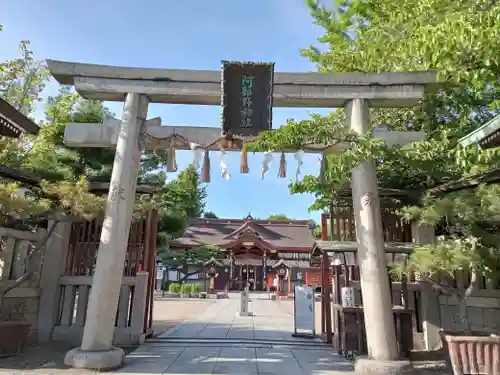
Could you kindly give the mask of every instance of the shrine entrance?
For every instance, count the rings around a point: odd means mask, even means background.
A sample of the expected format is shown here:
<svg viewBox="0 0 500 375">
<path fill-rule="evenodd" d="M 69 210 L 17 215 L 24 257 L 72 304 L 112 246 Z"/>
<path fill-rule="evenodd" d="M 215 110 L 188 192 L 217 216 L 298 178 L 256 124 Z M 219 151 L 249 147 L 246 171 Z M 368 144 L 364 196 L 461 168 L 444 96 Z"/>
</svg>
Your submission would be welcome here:
<svg viewBox="0 0 500 375">
<path fill-rule="evenodd" d="M 221 176 L 226 179 L 232 177 L 224 158 L 229 150 L 241 152 L 240 173 L 248 173 L 248 144 L 253 142 L 261 132 L 272 130 L 272 106 L 322 108 L 344 107 L 349 129 L 362 137 L 369 134 L 393 147 L 424 139 L 424 133 L 392 131 L 383 126 L 372 132 L 369 114 L 369 108 L 388 108 L 409 107 L 418 103 L 437 82 L 435 71 L 372 73 L 274 73 L 274 63 L 222 62 L 222 71 L 196 71 L 118 67 L 47 60 L 47 64 L 52 74 L 61 84 L 72 85 L 86 99 L 124 101 L 122 120 L 108 119 L 102 124 L 71 124 L 65 128 L 64 142 L 66 146 L 118 148 L 118 152 L 113 165 L 112 192 L 120 192 L 108 196 L 106 214 L 109 230 L 102 233 L 87 314 L 83 344 L 67 353 L 65 364 L 76 367 L 104 370 L 114 369 L 123 365 L 123 356 L 113 346 L 113 330 L 106 329 L 116 320 L 117 298 L 121 292 L 121 284 L 101 282 L 110 279 L 118 280 L 124 276 L 120 263 L 125 262 L 128 226 L 131 222 L 141 149 L 163 149 L 167 151 L 167 172 L 173 172 L 177 169 L 174 150 L 193 150 L 193 165 L 202 172 L 200 177 L 203 182 L 210 182 L 210 152 L 219 152 Z M 372 359 L 379 360 L 398 357 L 391 310 L 380 309 L 390 298 L 380 221 L 380 208 L 375 166 L 367 160 L 353 170 L 352 185 L 359 246 L 361 279 L 368 278 L 374 281 L 363 285 L 364 313 L 367 334 Z M 147 119 L 149 103 L 164 103 L 220 105 L 222 110 L 221 129 L 209 127 L 162 126 L 160 118 Z M 286 178 L 286 151 L 292 151 L 297 162 L 296 176 L 300 176 L 300 170 L 304 153 L 322 153 L 324 162 L 328 153 L 342 152 L 353 145 L 337 140 L 323 144 L 310 143 L 298 149 L 274 151 L 281 152 L 279 177 Z M 260 265 L 241 261 L 240 266 L 254 266 L 255 281 L 266 279 L 267 255 L 265 250 Z M 243 247 L 254 249 L 254 244 L 233 232 L 233 239 L 223 235 L 224 249 L 235 249 L 226 243 L 239 241 Z M 268 170 L 273 155 L 269 150 L 262 160 L 262 179 Z M 285 235 L 270 239 L 279 244 L 291 237 Z M 277 258 L 276 247 L 271 247 L 268 254 Z M 261 278 L 256 273 L 259 265 L 264 270 Z M 379 257 L 365 256 L 369 251 Z M 259 238 L 268 237 L 262 230 Z M 95 347 L 102 349 L 97 354 Z"/>
<path fill-rule="evenodd" d="M 264 286 L 263 277 L 263 268 L 262 264 L 259 265 L 243 264 L 235 266 L 235 279 L 233 282 L 233 289 L 242 290 L 248 282 L 249 286 L 249 290 L 258 291 L 265 290 Z"/>
<path fill-rule="evenodd" d="M 266 278 L 266 262 L 268 245 L 261 241 L 255 233 L 242 233 L 240 238 L 233 247 L 230 254 L 232 270 L 232 279 L 229 288 L 233 290 L 243 290 L 248 283 L 250 291 L 265 291 L 267 287 Z"/>
</svg>

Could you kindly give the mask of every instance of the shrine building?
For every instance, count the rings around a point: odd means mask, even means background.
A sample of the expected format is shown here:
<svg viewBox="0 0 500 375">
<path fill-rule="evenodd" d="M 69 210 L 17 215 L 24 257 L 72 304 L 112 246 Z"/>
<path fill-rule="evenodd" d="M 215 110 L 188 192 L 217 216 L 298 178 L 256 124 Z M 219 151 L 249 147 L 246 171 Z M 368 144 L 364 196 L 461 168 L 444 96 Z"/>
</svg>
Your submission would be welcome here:
<svg viewBox="0 0 500 375">
<path fill-rule="evenodd" d="M 311 283 L 311 276 L 315 279 L 319 270 L 310 266 L 310 254 L 315 240 L 312 233 L 310 220 L 263 220 L 253 219 L 250 215 L 244 219 L 224 219 L 198 218 L 190 220 L 188 227 L 183 236 L 172 241 L 171 246 L 172 251 L 181 251 L 203 245 L 215 245 L 221 248 L 222 252 L 220 259 L 213 259 L 206 263 L 206 268 L 218 272 L 215 281 L 215 290 L 240 290 L 249 282 L 251 290 L 264 291 L 274 283 L 276 276 L 281 276 L 283 292 L 291 291 L 297 282 Z M 194 276 L 195 279 L 205 279 L 207 269 Z"/>
</svg>

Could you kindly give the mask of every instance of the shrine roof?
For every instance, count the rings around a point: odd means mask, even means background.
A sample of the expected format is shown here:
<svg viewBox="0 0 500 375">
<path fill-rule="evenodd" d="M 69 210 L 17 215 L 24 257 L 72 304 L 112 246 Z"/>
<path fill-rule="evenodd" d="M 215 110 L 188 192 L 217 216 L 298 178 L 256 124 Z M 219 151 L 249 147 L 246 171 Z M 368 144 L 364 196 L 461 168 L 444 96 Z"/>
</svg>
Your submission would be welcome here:
<svg viewBox="0 0 500 375">
<path fill-rule="evenodd" d="M 358 265 L 357 258 L 358 244 L 354 241 L 331 241 L 317 240 L 314 244 L 313 249 L 311 252 L 311 265 L 317 265 L 320 261 L 321 255 L 326 252 L 331 263 L 331 265 Z M 402 262 L 411 254 L 414 246 L 412 243 L 390 242 L 385 242 L 385 248 L 387 263 Z"/>
<path fill-rule="evenodd" d="M 496 184 L 500 183 L 500 168 L 496 168 L 492 170 L 487 172 L 465 177 L 460 179 L 444 183 L 437 186 L 429 190 L 430 193 L 437 196 L 441 195 L 445 193 L 449 193 L 460 190 L 474 188 L 482 184 Z"/>
<path fill-rule="evenodd" d="M 306 220 L 255 220 L 251 218 L 243 219 L 212 219 L 196 218 L 190 220 L 188 227 L 183 236 L 172 241 L 170 245 L 174 248 L 186 248 L 209 244 L 225 247 L 238 241 L 252 241 L 252 239 L 265 242 L 272 248 L 278 250 L 296 250 L 311 251 L 314 242 L 314 238 L 310 227 L 310 221 Z"/>
<path fill-rule="evenodd" d="M 39 185 L 41 178 L 28 172 L 13 168 L 3 164 L 0 164 L 0 181 L 16 181 L 29 186 L 33 187 Z"/>
<path fill-rule="evenodd" d="M 37 134 L 39 130 L 39 126 L 30 119 L 20 112 L 5 100 L 0 98 L 0 136 L 16 137 L 15 138 L 19 137 L 22 133 Z"/>
<path fill-rule="evenodd" d="M 500 146 L 500 115 L 498 115 L 477 129 L 468 134 L 459 140 L 458 142 L 464 146 L 470 146 L 475 144 L 479 144 L 483 148 L 492 148 Z"/>
<path fill-rule="evenodd" d="M 30 187 L 39 187 L 42 180 L 40 176 L 20 169 L 12 168 L 4 164 L 0 164 L 0 182 L 9 181 L 15 181 Z M 88 190 L 95 194 L 108 194 L 110 182 L 103 182 L 89 181 Z M 136 194 L 152 194 L 160 190 L 161 186 L 148 184 L 138 184 L 136 190 Z"/>
</svg>

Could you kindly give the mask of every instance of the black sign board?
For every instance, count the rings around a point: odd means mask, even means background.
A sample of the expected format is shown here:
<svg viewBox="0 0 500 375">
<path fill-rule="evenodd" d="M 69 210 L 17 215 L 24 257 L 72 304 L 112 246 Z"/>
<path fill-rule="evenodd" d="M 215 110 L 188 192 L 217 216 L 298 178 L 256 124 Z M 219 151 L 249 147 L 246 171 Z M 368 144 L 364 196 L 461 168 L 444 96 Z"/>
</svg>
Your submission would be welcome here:
<svg viewBox="0 0 500 375">
<path fill-rule="evenodd" d="M 228 134 L 243 136 L 256 136 L 260 131 L 271 130 L 272 126 L 274 63 L 231 62 L 222 61 L 222 135 Z"/>
</svg>

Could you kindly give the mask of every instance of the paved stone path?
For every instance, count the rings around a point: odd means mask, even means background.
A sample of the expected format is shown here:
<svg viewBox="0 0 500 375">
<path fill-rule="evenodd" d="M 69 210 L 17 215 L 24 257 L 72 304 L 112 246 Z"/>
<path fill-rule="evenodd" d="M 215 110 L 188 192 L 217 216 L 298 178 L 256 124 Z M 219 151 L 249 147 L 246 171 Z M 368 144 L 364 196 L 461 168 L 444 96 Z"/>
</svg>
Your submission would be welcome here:
<svg viewBox="0 0 500 375">
<path fill-rule="evenodd" d="M 352 372 L 352 364 L 334 352 L 332 348 L 324 345 L 319 340 L 293 338 L 293 316 L 277 302 L 268 300 L 265 295 L 251 295 L 250 311 L 255 315 L 250 317 L 241 317 L 237 315 L 239 307 L 239 294 L 231 294 L 229 299 L 219 300 L 194 319 L 186 322 L 150 340 L 127 356 L 125 366 L 114 374 L 216 374 L 261 375 L 284 374 L 288 375 L 311 374 L 343 374 Z"/>
</svg>

